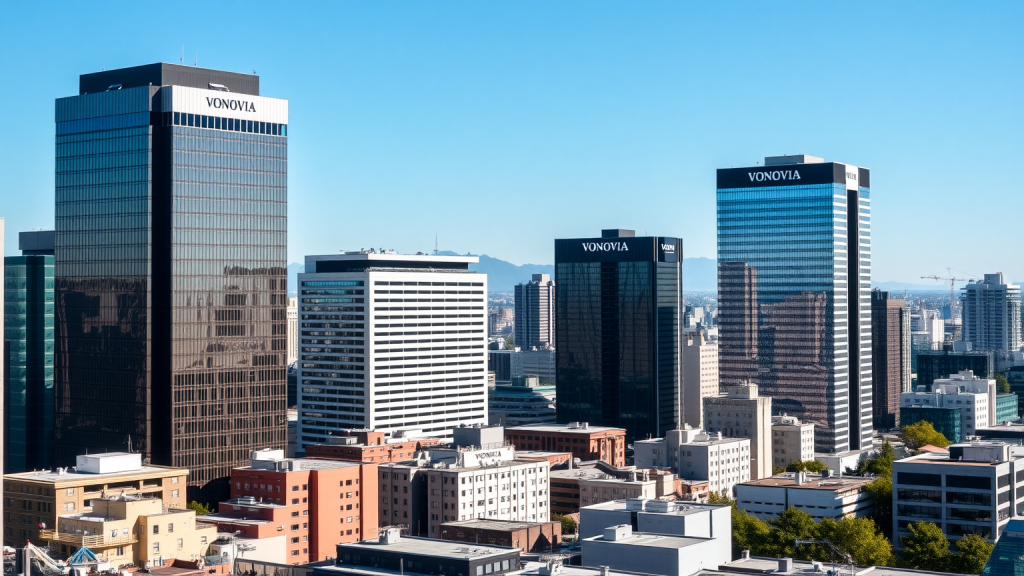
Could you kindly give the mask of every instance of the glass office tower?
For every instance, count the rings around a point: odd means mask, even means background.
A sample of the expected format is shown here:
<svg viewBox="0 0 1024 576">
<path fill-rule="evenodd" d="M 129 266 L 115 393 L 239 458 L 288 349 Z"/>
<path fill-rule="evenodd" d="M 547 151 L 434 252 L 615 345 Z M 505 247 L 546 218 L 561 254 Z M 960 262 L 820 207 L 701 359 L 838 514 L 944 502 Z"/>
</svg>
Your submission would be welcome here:
<svg viewBox="0 0 1024 576">
<path fill-rule="evenodd" d="M 52 464 L 54 393 L 53 380 L 54 311 L 53 307 L 54 283 L 53 231 L 19 233 L 19 242 L 22 255 L 4 257 L 4 309 L 3 336 L 7 350 L 4 378 L 4 436 L 6 444 L 4 473 L 13 473 L 50 468 Z"/>
<path fill-rule="evenodd" d="M 169 64 L 155 64 L 80 76 L 80 95 L 56 100 L 56 234 L 55 238 L 57 390 L 55 456 L 58 464 L 68 464 L 85 451 L 136 450 L 155 463 L 190 468 L 190 497 L 212 501 L 226 494 L 230 468 L 248 461 L 251 448 L 285 448 L 286 318 L 287 101 L 259 96 L 259 77 Z"/>
<path fill-rule="evenodd" d="M 601 238 L 555 240 L 556 381 L 558 422 L 577 421 L 626 428 L 628 440 L 663 436 L 666 431 L 676 428 L 679 422 L 680 368 L 680 321 L 682 289 L 682 240 L 664 237 L 636 237 L 632 230 L 603 230 Z"/>
<path fill-rule="evenodd" d="M 872 418 L 869 170 L 807 156 L 767 157 L 763 167 L 718 169 L 717 180 L 719 291 L 719 373 L 722 386 L 749 381 L 758 384 L 761 393 L 773 397 L 773 413 L 796 416 L 815 425 L 816 452 L 839 453 L 871 446 Z"/>
</svg>

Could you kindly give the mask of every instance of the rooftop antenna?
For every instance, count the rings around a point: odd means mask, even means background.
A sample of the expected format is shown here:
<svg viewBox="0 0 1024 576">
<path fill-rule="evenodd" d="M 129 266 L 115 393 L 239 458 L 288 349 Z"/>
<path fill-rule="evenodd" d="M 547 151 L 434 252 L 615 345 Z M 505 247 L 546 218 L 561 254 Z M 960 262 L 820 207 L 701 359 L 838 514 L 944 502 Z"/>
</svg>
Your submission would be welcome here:
<svg viewBox="0 0 1024 576">
<path fill-rule="evenodd" d="M 434 255 L 437 255 L 438 253 L 438 239 L 437 232 L 435 232 L 435 244 Z"/>
</svg>

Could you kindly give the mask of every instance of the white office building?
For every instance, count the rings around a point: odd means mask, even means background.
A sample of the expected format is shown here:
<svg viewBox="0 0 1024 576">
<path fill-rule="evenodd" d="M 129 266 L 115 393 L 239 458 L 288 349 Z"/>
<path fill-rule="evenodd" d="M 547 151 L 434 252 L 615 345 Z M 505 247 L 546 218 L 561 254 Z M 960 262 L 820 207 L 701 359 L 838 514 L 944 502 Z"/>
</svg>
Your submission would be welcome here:
<svg viewBox="0 0 1024 576">
<path fill-rule="evenodd" d="M 653 533 L 634 532 L 628 523 L 603 529 L 603 535 L 581 539 L 581 562 L 586 566 L 599 566 L 617 570 L 627 570 L 644 574 L 667 576 L 691 576 L 705 569 L 715 569 L 731 560 L 730 539 L 726 537 L 713 538 L 703 537 L 690 537 Z"/>
<path fill-rule="evenodd" d="M 953 444 L 947 453 L 926 453 L 893 462 L 893 543 L 897 549 L 902 548 L 902 537 L 906 536 L 911 523 L 922 521 L 932 522 L 939 526 L 948 539 L 956 540 L 968 534 L 975 533 L 993 542 L 1001 534 L 1012 516 L 1024 514 L 1024 447 L 1001 442 L 974 442 L 970 444 Z"/>
<path fill-rule="evenodd" d="M 710 434 L 720 433 L 732 438 L 746 438 L 750 440 L 750 472 L 752 480 L 772 476 L 772 398 L 758 395 L 758 388 L 756 384 L 745 383 L 728 387 L 725 394 L 704 398 L 704 430 Z"/>
<path fill-rule="evenodd" d="M 772 417 L 772 466 L 786 467 L 790 462 L 814 460 L 814 425 L 809 423 L 801 423 L 798 418 L 786 415 Z"/>
<path fill-rule="evenodd" d="M 1009 352 L 1018 351 L 1022 346 L 1021 305 L 1021 291 L 1019 286 L 1006 283 L 1002 273 L 985 274 L 983 280 L 969 283 L 962 289 L 961 301 L 963 309 L 963 319 L 962 340 L 972 342 L 974 350 L 991 350 Z"/>
<path fill-rule="evenodd" d="M 751 441 L 746 438 L 724 438 L 721 432 L 712 435 L 697 429 L 686 428 L 669 431 L 665 438 L 654 439 L 634 442 L 634 463 L 637 468 L 669 468 L 680 478 L 686 480 L 708 480 L 710 491 L 731 495 L 734 485 L 751 479 Z"/>
<path fill-rule="evenodd" d="M 287 363 L 290 365 L 298 360 L 298 297 L 288 297 L 286 312 L 287 328 Z"/>
<path fill-rule="evenodd" d="M 874 502 L 864 488 L 874 478 L 853 476 L 838 476 L 829 471 L 820 475 L 803 472 L 791 472 L 739 484 L 735 487 L 737 507 L 763 520 L 773 519 L 787 509 L 793 507 L 808 513 L 817 521 L 827 518 L 838 520 L 844 517 L 868 517 L 874 510 Z"/>
<path fill-rule="evenodd" d="M 948 378 L 936 379 L 930 392 L 926 391 L 922 385 L 916 391 L 900 394 L 900 410 L 918 407 L 927 408 L 942 408 L 959 410 L 961 417 L 961 436 L 974 436 L 978 429 L 996 425 L 996 383 L 994 379 L 978 378 L 968 369 Z"/>
<path fill-rule="evenodd" d="M 363 428 L 391 433 L 400 429 L 420 429 L 425 436 L 447 438 L 455 425 L 487 424 L 487 276 L 468 271 L 469 264 L 478 262 L 476 257 L 405 255 L 371 250 L 324 256 L 306 256 L 305 273 L 298 275 L 299 335 L 298 413 L 300 446 L 327 442 L 329 435 L 344 429 Z"/>
</svg>

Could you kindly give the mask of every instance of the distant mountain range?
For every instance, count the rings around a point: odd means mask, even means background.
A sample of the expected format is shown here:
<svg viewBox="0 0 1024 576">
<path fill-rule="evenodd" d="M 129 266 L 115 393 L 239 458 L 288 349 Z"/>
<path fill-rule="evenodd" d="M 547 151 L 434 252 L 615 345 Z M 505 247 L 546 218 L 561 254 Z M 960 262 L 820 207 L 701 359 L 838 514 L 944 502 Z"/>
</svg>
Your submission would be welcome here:
<svg viewBox="0 0 1024 576">
<path fill-rule="evenodd" d="M 471 270 L 488 275 L 489 292 L 511 292 L 516 284 L 522 283 L 530 280 L 533 274 L 548 274 L 554 277 L 554 266 L 549 264 L 532 264 L 516 265 L 503 260 L 485 255 L 479 255 L 480 262 L 470 266 Z M 684 292 L 715 292 L 717 288 L 717 265 L 715 259 L 697 257 L 684 259 L 683 264 Z M 940 284 L 925 285 L 896 282 L 880 282 L 872 284 L 877 288 L 894 292 L 910 291 L 914 292 L 948 290 Z M 297 274 L 304 271 L 304 265 L 297 263 L 293 263 L 288 266 L 288 289 L 290 295 L 294 295 L 297 284 Z M 457 256 L 465 256 L 451 251 L 440 251 L 438 255 Z"/>
</svg>

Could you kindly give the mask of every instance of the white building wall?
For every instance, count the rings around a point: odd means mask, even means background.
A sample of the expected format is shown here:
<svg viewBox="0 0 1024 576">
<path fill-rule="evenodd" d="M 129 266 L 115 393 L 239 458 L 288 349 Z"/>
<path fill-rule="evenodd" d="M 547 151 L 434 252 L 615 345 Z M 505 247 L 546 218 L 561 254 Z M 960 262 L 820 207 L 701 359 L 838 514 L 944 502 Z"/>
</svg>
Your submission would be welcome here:
<svg viewBox="0 0 1024 576">
<path fill-rule="evenodd" d="M 750 449 L 750 439 L 730 439 L 698 442 L 679 445 L 679 461 L 678 474 L 680 478 L 692 480 L 708 480 L 710 491 L 732 496 L 735 484 L 751 480 Z"/>
<path fill-rule="evenodd" d="M 473 519 L 506 520 L 528 522 L 545 522 L 550 520 L 549 499 L 549 464 L 545 461 L 511 461 L 500 465 L 477 468 L 429 469 L 424 472 L 427 478 L 427 520 L 429 528 L 428 537 L 440 538 L 440 527 L 444 522 Z"/>
</svg>

